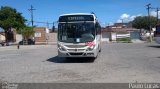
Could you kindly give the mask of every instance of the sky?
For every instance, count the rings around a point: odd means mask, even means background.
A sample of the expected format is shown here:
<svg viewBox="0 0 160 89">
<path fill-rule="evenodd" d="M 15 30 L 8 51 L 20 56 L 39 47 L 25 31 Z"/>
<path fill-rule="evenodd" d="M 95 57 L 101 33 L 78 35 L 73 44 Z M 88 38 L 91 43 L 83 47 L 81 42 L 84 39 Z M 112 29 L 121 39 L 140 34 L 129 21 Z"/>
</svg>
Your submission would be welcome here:
<svg viewBox="0 0 160 89">
<path fill-rule="evenodd" d="M 0 0 L 0 6 L 9 6 L 13 8 L 17 9 L 18 12 L 22 13 L 22 16 L 26 18 L 29 21 L 31 21 L 31 15 L 29 10 L 32 4 L 32 6 L 37 10 L 34 10 L 33 14 L 34 18 L 33 18 L 35 22 L 34 25 L 39 26 L 47 26 L 46 22 L 50 23 L 56 22 L 58 19 L 59 15 L 69 13 L 87 13 L 94 12 L 97 16 L 99 21 L 102 26 L 112 25 L 113 23 L 120 22 L 126 22 L 131 21 L 137 16 L 143 16 L 147 15 L 147 10 L 145 5 L 151 3 L 151 7 L 156 8 L 159 7 L 160 9 L 160 0 Z M 156 16 L 156 14 L 155 9 L 152 9 L 150 12 L 151 15 Z M 46 23 L 37 23 L 39 22 L 44 22 Z M 31 23 L 26 23 L 29 25 L 31 25 Z M 48 25 L 51 27 L 52 25 L 53 24 Z"/>
</svg>

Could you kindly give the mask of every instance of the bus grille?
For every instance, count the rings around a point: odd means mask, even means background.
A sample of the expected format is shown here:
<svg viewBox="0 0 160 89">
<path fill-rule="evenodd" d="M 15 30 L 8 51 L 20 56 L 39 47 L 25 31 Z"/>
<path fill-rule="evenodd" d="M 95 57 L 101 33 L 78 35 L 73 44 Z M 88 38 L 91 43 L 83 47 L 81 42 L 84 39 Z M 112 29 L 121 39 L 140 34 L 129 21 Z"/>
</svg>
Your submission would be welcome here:
<svg viewBox="0 0 160 89">
<path fill-rule="evenodd" d="M 84 49 L 66 49 L 69 51 L 73 52 L 74 51 L 75 53 L 75 50 L 81 52 L 86 50 Z"/>
<path fill-rule="evenodd" d="M 71 48 L 82 48 L 87 46 L 85 45 L 65 45 L 66 47 Z"/>
<path fill-rule="evenodd" d="M 70 55 L 83 55 L 83 53 L 70 53 Z"/>
</svg>

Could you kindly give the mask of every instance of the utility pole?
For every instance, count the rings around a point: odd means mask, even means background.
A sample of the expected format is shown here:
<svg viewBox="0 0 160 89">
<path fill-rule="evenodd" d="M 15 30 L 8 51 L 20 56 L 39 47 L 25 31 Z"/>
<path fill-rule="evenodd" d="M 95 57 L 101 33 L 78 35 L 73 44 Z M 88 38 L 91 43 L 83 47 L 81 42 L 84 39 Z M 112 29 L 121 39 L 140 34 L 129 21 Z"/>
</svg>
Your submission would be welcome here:
<svg viewBox="0 0 160 89">
<path fill-rule="evenodd" d="M 33 17 L 33 10 L 35 10 L 37 9 L 34 9 L 32 5 L 31 4 L 31 8 L 27 10 L 29 10 L 31 14 L 31 17 L 32 29 L 33 30 L 34 23 L 32 22 L 34 22 Z M 26 44 L 29 42 L 27 41 L 25 43 Z M 23 43 L 23 44 L 24 44 L 24 43 Z"/>
<path fill-rule="evenodd" d="M 150 35 L 150 42 L 152 42 L 151 30 L 151 26 L 150 17 L 150 11 L 151 7 L 150 6 L 151 4 L 150 3 L 146 5 L 148 7 L 146 8 L 148 12 L 148 22 Z"/>
<path fill-rule="evenodd" d="M 35 10 L 37 9 L 34 9 L 32 5 L 31 4 L 31 8 L 29 9 L 28 9 L 31 13 L 31 17 L 32 29 L 34 25 L 33 21 L 34 23 L 33 18 L 33 10 Z"/>
<path fill-rule="evenodd" d="M 55 23 L 56 25 L 57 21 L 55 21 L 51 24 L 53 24 L 52 30 L 54 33 L 56 26 L 55 28 Z"/>
<path fill-rule="evenodd" d="M 157 25 L 159 22 L 159 13 L 160 9 L 158 8 L 156 8 L 157 16 Z"/>
<path fill-rule="evenodd" d="M 49 24 L 47 20 L 46 26 L 47 24 L 47 28 L 49 28 Z"/>
<path fill-rule="evenodd" d="M 152 9 L 156 9 L 157 17 L 156 15 L 157 19 L 157 25 L 159 22 L 159 14 L 160 8 L 156 7 L 158 8 L 150 8 Z"/>
</svg>

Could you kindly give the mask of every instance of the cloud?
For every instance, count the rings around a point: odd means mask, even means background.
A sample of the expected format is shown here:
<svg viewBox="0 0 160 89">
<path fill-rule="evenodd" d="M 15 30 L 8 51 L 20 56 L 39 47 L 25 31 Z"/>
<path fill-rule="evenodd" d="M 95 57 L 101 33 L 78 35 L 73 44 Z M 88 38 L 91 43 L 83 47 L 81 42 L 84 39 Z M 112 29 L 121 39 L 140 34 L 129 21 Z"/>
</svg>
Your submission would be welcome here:
<svg viewBox="0 0 160 89">
<path fill-rule="evenodd" d="M 130 15 L 125 13 L 121 15 L 120 18 L 121 19 L 127 19 L 131 16 Z"/>
<path fill-rule="evenodd" d="M 154 11 L 151 11 L 150 15 L 151 13 L 151 17 L 152 16 L 156 17 L 157 15 L 158 14 Z"/>
<path fill-rule="evenodd" d="M 138 16 L 131 16 L 130 19 L 130 21 L 132 21 Z"/>
<path fill-rule="evenodd" d="M 122 23 L 122 21 L 123 20 L 119 19 L 118 18 L 117 23 Z"/>
<path fill-rule="evenodd" d="M 133 21 L 135 17 L 139 16 L 143 16 L 141 15 L 143 14 L 133 15 L 132 16 L 126 13 L 125 13 L 121 15 L 117 21 L 118 23 L 122 23 L 123 20 L 124 24 L 126 22 Z"/>
<path fill-rule="evenodd" d="M 150 12 L 151 16 L 157 17 L 157 12 L 156 11 L 152 11 Z M 160 10 L 158 13 L 159 19 L 160 17 Z"/>
</svg>

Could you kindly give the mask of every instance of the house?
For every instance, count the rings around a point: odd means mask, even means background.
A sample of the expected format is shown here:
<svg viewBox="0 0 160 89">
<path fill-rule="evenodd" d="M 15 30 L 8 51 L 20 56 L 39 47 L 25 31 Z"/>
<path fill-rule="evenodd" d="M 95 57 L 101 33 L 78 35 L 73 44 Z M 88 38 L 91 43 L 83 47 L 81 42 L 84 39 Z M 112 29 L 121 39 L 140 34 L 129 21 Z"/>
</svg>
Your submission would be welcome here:
<svg viewBox="0 0 160 89">
<path fill-rule="evenodd" d="M 107 27 L 102 29 L 102 39 L 104 39 L 108 38 L 110 40 L 108 41 L 116 42 L 117 38 L 123 38 L 127 37 L 131 39 L 139 39 L 140 38 L 139 31 L 138 29 L 131 28 L 133 27 L 129 24 L 127 23 L 115 23 L 115 24 L 111 26 L 107 26 Z"/>
<path fill-rule="evenodd" d="M 50 33 L 49 29 L 45 27 L 36 27 L 33 29 L 35 32 L 34 36 L 35 44 L 47 44 L 48 40 L 48 33 Z"/>
<path fill-rule="evenodd" d="M 35 32 L 34 36 L 35 44 L 39 45 L 42 44 L 55 44 L 57 41 L 57 33 L 50 33 L 50 30 L 48 28 L 44 27 L 36 27 L 33 29 Z"/>
<path fill-rule="evenodd" d="M 1 27 L 0 29 L 0 41 L 5 41 L 5 33 L 3 29 Z"/>
</svg>

